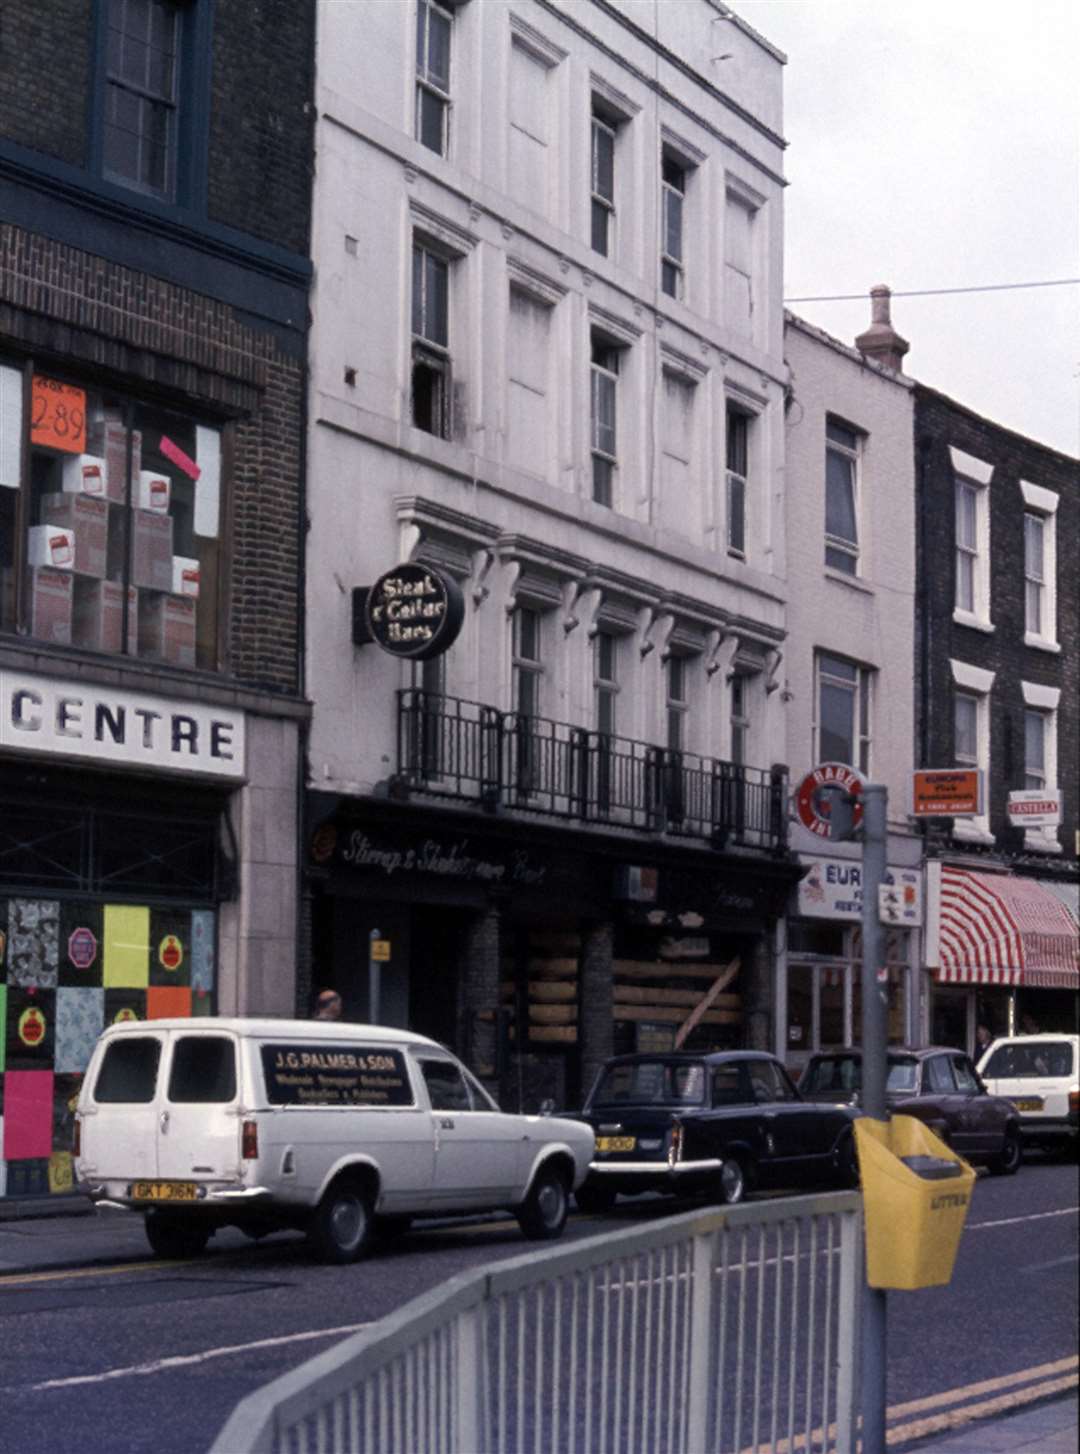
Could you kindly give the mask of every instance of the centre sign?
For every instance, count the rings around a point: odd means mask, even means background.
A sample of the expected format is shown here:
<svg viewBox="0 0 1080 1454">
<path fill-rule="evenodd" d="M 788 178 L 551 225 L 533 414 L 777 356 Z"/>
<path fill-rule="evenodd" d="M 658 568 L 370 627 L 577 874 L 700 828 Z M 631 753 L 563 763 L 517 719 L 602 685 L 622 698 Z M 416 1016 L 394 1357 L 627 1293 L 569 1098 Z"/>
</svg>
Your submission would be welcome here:
<svg viewBox="0 0 1080 1454">
<path fill-rule="evenodd" d="M 366 625 L 371 637 L 381 649 L 399 658 L 423 661 L 444 653 L 459 635 L 464 616 L 464 596 L 456 580 L 429 566 L 410 562 L 400 565 L 380 576 L 367 593 L 365 608 Z"/>
</svg>

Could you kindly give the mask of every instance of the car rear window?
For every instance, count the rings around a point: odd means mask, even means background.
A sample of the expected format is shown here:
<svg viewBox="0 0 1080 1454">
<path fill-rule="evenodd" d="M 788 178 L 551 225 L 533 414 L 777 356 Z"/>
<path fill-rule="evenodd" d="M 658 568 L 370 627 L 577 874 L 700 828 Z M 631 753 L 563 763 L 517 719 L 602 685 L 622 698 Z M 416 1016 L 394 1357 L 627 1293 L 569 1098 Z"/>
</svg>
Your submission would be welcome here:
<svg viewBox="0 0 1080 1454">
<path fill-rule="evenodd" d="M 1072 1074 L 1073 1046 L 1067 1041 L 1001 1045 L 993 1052 L 983 1072 L 985 1078 L 1004 1079 L 1027 1077 L 1066 1077 Z"/>
<path fill-rule="evenodd" d="M 595 1103 L 620 1104 L 700 1105 L 704 1102 L 705 1068 L 700 1064 L 676 1064 L 660 1061 L 647 1061 L 608 1067 L 597 1086 L 593 1099 Z"/>
<path fill-rule="evenodd" d="M 342 1042 L 301 1043 L 284 1042 L 261 1045 L 261 1058 L 268 1102 L 277 1105 L 351 1106 L 412 1106 L 415 1102 L 403 1054 L 398 1050 L 381 1046 Z"/>
<path fill-rule="evenodd" d="M 116 1039 L 107 1046 L 94 1086 L 94 1100 L 99 1103 L 118 1104 L 144 1104 L 154 1101 L 161 1044 L 160 1039 L 148 1037 Z"/>
<path fill-rule="evenodd" d="M 828 1092 L 849 1093 L 858 1088 L 860 1079 L 860 1063 L 852 1056 L 828 1056 L 811 1063 L 800 1086 L 804 1094 Z"/>
<path fill-rule="evenodd" d="M 232 1041 L 220 1036 L 182 1036 L 174 1045 L 167 1097 L 170 1102 L 185 1104 L 230 1103 L 236 1096 L 235 1048 Z"/>
<path fill-rule="evenodd" d="M 911 1058 L 894 1059 L 890 1058 L 888 1064 L 886 1088 L 888 1092 L 914 1091 L 918 1085 L 917 1063 L 915 1059 Z"/>
</svg>

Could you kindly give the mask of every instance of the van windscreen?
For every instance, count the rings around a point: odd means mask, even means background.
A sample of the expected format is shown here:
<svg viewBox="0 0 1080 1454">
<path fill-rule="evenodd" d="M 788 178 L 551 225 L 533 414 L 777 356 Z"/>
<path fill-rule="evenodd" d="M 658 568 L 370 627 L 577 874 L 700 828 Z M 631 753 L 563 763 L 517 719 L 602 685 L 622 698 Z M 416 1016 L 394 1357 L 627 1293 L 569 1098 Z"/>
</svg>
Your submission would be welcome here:
<svg viewBox="0 0 1080 1454">
<path fill-rule="evenodd" d="M 174 1045 L 168 1092 L 169 1102 L 188 1104 L 230 1103 L 236 1096 L 235 1049 L 232 1041 L 220 1036 L 191 1035 L 179 1037 Z"/>
<path fill-rule="evenodd" d="M 108 1045 L 95 1083 L 94 1098 L 97 1103 L 148 1103 L 154 1100 L 161 1045 L 159 1038 L 119 1038 Z"/>
<path fill-rule="evenodd" d="M 268 1102 L 275 1105 L 364 1106 L 412 1106 L 414 1099 L 403 1055 L 399 1050 L 369 1045 L 327 1042 L 303 1043 L 263 1044 L 261 1054 Z"/>
</svg>

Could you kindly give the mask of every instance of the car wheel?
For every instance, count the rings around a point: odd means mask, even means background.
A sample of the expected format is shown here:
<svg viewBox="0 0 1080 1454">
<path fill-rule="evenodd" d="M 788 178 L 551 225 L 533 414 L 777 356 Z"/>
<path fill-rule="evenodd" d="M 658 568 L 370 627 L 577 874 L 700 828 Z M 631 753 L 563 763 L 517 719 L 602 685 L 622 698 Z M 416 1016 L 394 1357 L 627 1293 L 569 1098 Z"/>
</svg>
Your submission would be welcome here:
<svg viewBox="0 0 1080 1454">
<path fill-rule="evenodd" d="M 211 1228 L 194 1221 L 172 1216 L 157 1209 L 149 1209 L 145 1218 L 145 1230 L 150 1247 L 157 1256 L 170 1259 L 196 1257 L 204 1251 L 211 1235 Z"/>
<path fill-rule="evenodd" d="M 840 1186 L 846 1188 L 856 1188 L 860 1183 L 858 1160 L 854 1134 L 848 1130 L 843 1136 L 836 1150 L 835 1159 L 836 1177 Z"/>
<path fill-rule="evenodd" d="M 724 1159 L 717 1174 L 715 1199 L 722 1204 L 734 1205 L 744 1201 L 747 1191 L 747 1172 L 742 1162 L 736 1156 Z"/>
<path fill-rule="evenodd" d="M 322 1261 L 343 1265 L 356 1260 L 368 1249 L 374 1232 L 374 1219 L 369 1195 L 359 1183 L 346 1181 L 333 1184 L 326 1192 L 312 1216 L 308 1229 L 309 1237 Z"/>
<path fill-rule="evenodd" d="M 525 1201 L 517 1212 L 520 1227 L 526 1236 L 535 1240 L 548 1240 L 557 1238 L 563 1233 L 569 1210 L 569 1191 L 565 1173 L 556 1167 L 545 1167 L 538 1171 Z"/>
<path fill-rule="evenodd" d="M 991 1173 L 997 1175 L 1013 1175 L 1018 1171 L 1022 1160 L 1022 1151 L 1020 1139 L 1018 1132 L 1014 1130 L 1007 1130 L 1002 1151 L 988 1161 L 988 1166 Z"/>
<path fill-rule="evenodd" d="M 574 1193 L 574 1198 L 577 1208 L 585 1214 L 602 1214 L 612 1211 L 616 1201 L 616 1193 L 608 1188 L 591 1186 L 583 1186 Z"/>
</svg>

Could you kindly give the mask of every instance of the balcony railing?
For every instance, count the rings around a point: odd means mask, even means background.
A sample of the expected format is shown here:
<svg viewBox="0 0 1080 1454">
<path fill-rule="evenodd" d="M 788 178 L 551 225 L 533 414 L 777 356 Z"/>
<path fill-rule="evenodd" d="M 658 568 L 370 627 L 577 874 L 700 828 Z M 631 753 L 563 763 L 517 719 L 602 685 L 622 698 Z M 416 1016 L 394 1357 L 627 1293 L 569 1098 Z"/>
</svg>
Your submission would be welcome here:
<svg viewBox="0 0 1080 1454">
<path fill-rule="evenodd" d="M 786 775 L 782 769 L 762 770 L 566 724 L 415 689 L 399 692 L 398 735 L 398 778 L 412 788 L 437 796 L 475 800 L 489 812 L 503 806 L 523 811 L 645 831 L 708 839 L 714 847 L 743 846 L 779 851 L 787 847 Z"/>
</svg>

